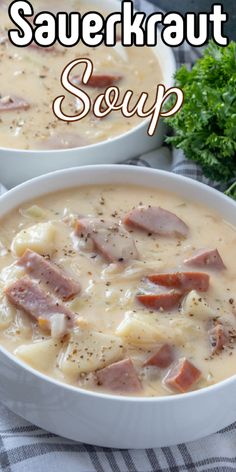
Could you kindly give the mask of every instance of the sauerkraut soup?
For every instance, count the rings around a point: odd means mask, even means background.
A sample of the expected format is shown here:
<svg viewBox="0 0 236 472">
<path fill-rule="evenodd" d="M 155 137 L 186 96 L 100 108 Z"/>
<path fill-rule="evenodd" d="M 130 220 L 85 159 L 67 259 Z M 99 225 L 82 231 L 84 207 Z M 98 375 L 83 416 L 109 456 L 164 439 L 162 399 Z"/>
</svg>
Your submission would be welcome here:
<svg viewBox="0 0 236 472">
<path fill-rule="evenodd" d="M 236 257 L 236 230 L 219 216 L 206 208 L 186 201 L 175 195 L 157 190 L 116 185 L 118 186 L 85 186 L 48 195 L 23 205 L 2 220 L 0 228 L 0 307 L 0 343 L 24 363 L 58 380 L 81 388 L 124 395 L 159 396 L 181 393 L 211 385 L 236 373 L 235 263 Z"/>
<path fill-rule="evenodd" d="M 63 106 L 63 112 L 74 117 L 81 111 L 81 102 L 74 96 L 65 91 L 61 86 L 60 79 L 63 69 L 73 60 L 79 58 L 89 58 L 94 64 L 93 74 L 87 85 L 81 85 L 81 79 L 85 66 L 81 65 L 73 70 L 69 79 L 89 95 L 91 102 L 109 86 L 115 85 L 119 87 L 122 98 L 126 90 L 130 89 L 135 93 L 131 102 L 131 109 L 136 104 L 139 96 L 142 92 L 149 92 L 149 98 L 146 109 L 151 108 L 155 100 L 157 86 L 163 79 L 158 61 L 152 49 L 147 47 L 123 47 L 119 40 L 114 48 L 103 45 L 95 48 L 89 48 L 79 42 L 76 47 L 64 48 L 57 42 L 53 47 L 45 49 L 33 44 L 25 48 L 18 48 L 12 45 L 8 39 L 7 31 L 13 27 L 7 9 L 9 2 L 2 0 L 0 4 L 0 52 L 2 66 L 0 76 L 0 147 L 32 150 L 63 149 L 80 147 L 107 140 L 124 133 L 141 123 L 142 119 L 135 115 L 128 119 L 123 116 L 120 111 L 113 112 L 105 118 L 96 118 L 92 111 L 80 121 L 67 123 L 59 120 L 54 114 L 52 108 L 52 103 L 57 96 L 65 95 Z M 43 11 L 78 11 L 82 13 L 89 11 L 99 11 L 106 17 L 106 12 L 99 10 L 97 3 L 87 2 L 79 0 L 70 0 L 66 2 L 62 0 L 38 0 L 32 3 L 35 9 L 35 13 Z"/>
</svg>

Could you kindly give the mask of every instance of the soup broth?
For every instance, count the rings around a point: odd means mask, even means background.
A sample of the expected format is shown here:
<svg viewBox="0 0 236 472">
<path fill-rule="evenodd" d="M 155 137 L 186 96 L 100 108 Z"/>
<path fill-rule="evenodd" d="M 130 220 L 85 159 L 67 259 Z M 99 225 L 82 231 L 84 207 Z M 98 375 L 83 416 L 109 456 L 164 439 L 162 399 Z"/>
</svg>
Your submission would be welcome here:
<svg viewBox="0 0 236 472">
<path fill-rule="evenodd" d="M 117 186 L 88 186 L 51 194 L 21 206 L 1 221 L 0 284 L 0 344 L 17 357 L 34 368 L 65 383 L 86 389 L 124 395 L 161 396 L 184 392 L 212 385 L 236 373 L 236 359 L 235 342 L 236 330 L 235 307 L 236 274 L 235 270 L 236 250 L 236 230 L 209 209 L 187 201 L 175 195 L 150 188 Z"/>
<path fill-rule="evenodd" d="M 76 58 L 88 58 L 95 64 L 90 86 L 81 85 L 77 78 L 82 76 L 84 70 L 82 66 L 75 68 L 70 78 L 79 87 L 87 93 L 93 103 L 96 97 L 106 89 L 108 85 L 117 85 L 120 89 L 121 99 L 129 88 L 135 93 L 130 105 L 136 104 L 141 92 L 149 92 L 147 109 L 153 105 L 156 93 L 156 87 L 162 80 L 160 65 L 152 49 L 145 47 L 123 47 L 119 40 L 114 48 L 101 45 L 95 48 L 88 48 L 80 42 L 76 46 L 69 48 L 63 48 L 57 42 L 53 47 L 44 49 L 33 44 L 28 47 L 19 48 L 12 45 L 8 39 L 7 31 L 13 27 L 7 12 L 8 2 L 3 0 L 0 4 L 0 52 L 2 65 L 0 73 L 0 147 L 33 150 L 74 148 L 92 144 L 110 139 L 126 132 L 141 123 L 141 118 L 135 115 L 131 118 L 124 118 L 120 111 L 113 112 L 103 119 L 96 118 L 92 111 L 80 121 L 68 123 L 59 120 L 54 114 L 52 108 L 52 103 L 57 96 L 65 95 L 63 110 L 65 114 L 73 116 L 78 115 L 81 105 L 77 98 L 63 89 L 60 82 L 60 78 L 64 67 Z M 43 11 L 78 11 L 82 14 L 88 11 L 97 11 L 99 5 L 78 0 L 71 0 L 66 3 L 62 0 L 51 0 L 47 2 L 39 0 L 32 3 L 35 8 L 35 13 Z M 99 10 L 105 17 L 106 12 Z"/>
</svg>

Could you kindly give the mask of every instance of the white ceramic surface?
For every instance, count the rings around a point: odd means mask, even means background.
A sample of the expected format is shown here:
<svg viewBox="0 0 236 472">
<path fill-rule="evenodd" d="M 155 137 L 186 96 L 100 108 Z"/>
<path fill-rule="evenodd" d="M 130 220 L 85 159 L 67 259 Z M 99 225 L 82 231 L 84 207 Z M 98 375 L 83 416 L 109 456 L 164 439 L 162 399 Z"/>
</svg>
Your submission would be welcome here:
<svg viewBox="0 0 236 472">
<path fill-rule="evenodd" d="M 153 137 L 149 137 L 147 133 L 147 121 L 145 120 L 140 125 L 124 134 L 109 140 L 80 148 L 51 151 L 31 151 L 8 149 L 0 147 L 0 180 L 8 189 L 33 177 L 64 168 L 94 164 L 112 164 L 150 151 L 161 146 L 163 142 L 165 131 L 165 124 L 160 119 L 156 133 Z M 172 49 L 163 44 L 159 35 L 158 45 L 152 48 L 159 61 L 161 67 L 163 78 L 163 82 L 169 89 L 173 84 L 173 77 L 176 70 L 176 63 Z M 111 11 L 120 11 L 120 0 L 94 0 L 93 4 L 97 3 L 99 7 Z M 154 76 L 153 80 L 158 86 L 158 82 Z"/>
<path fill-rule="evenodd" d="M 204 389 L 185 394 L 158 398 L 136 398 L 113 396 L 84 391 L 55 381 L 31 369 L 8 353 L 5 349 L 0 348 L 0 399 L 10 409 L 35 424 L 51 432 L 76 440 L 102 446 L 122 448 L 146 448 L 170 445 L 193 440 L 210 434 L 226 426 L 236 420 L 236 376 Z M 217 211 L 232 224 L 236 225 L 236 203 L 224 195 L 209 187 L 181 176 L 157 170 L 128 166 L 91 166 L 61 171 L 34 179 L 12 190 L 0 198 L 0 217 L 27 200 L 41 196 L 49 192 L 89 184 L 111 184 L 120 183 L 129 185 L 133 184 L 169 190 L 178 194 L 183 198 L 201 203 Z"/>
</svg>

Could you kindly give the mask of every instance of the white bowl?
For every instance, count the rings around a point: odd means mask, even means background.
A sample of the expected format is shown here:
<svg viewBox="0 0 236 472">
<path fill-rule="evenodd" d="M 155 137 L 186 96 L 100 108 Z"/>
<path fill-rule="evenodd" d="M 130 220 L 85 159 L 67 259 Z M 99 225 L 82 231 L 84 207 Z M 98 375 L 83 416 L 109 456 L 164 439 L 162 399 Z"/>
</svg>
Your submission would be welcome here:
<svg viewBox="0 0 236 472">
<path fill-rule="evenodd" d="M 171 445 L 194 440 L 212 433 L 228 425 L 236 420 L 236 375 L 215 385 L 185 394 L 153 398 L 142 398 L 115 396 L 90 392 L 58 382 L 32 369 L 0 347 L 0 400 L 13 411 L 36 425 L 49 431 L 71 439 L 101 446 L 123 448 L 147 448 Z M 0 197 L 0 218 L 29 199 L 37 198 L 49 192 L 90 184 L 122 184 L 154 187 L 177 193 L 181 198 L 201 203 L 218 212 L 229 222 L 236 225 L 236 203 L 224 195 L 213 189 L 190 179 L 162 171 L 137 167 L 112 165 L 114 166 L 92 166 L 70 169 L 46 175 L 25 183 Z"/>
<path fill-rule="evenodd" d="M 60 169 L 77 166 L 81 166 L 93 164 L 112 164 L 130 158 L 137 156 L 154 149 L 160 147 L 163 142 L 165 131 L 165 126 L 162 120 L 159 121 L 157 131 L 153 137 L 149 137 L 147 133 L 148 121 L 144 120 L 141 124 L 125 133 L 121 135 L 105 141 L 80 148 L 62 150 L 40 151 L 9 149 L 0 147 L 0 180 L 8 189 L 22 182 L 37 176 Z M 158 46 L 151 48 L 159 61 L 163 77 L 163 82 L 167 88 L 172 87 L 174 80 L 174 74 L 176 70 L 176 63 L 172 49 L 164 44 L 159 33 L 158 38 Z M 98 4 L 98 8 L 103 8 L 109 11 L 120 11 L 121 3 L 119 0 L 94 0 L 93 4 Z M 158 84 L 158 80 L 153 79 L 154 83 Z"/>
</svg>

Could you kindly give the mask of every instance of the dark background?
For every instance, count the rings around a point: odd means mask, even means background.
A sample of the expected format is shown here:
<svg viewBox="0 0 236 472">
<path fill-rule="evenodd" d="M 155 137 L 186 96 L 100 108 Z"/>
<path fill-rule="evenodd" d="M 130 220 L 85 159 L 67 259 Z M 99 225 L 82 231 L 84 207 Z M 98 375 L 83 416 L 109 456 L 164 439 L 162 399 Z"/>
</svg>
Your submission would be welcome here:
<svg viewBox="0 0 236 472">
<path fill-rule="evenodd" d="M 161 8 L 166 11 L 177 11 L 182 13 L 186 13 L 187 11 L 202 12 L 210 11 L 212 4 L 216 3 L 220 3 L 224 6 L 224 11 L 229 14 L 229 19 L 225 27 L 224 32 L 228 35 L 230 39 L 236 40 L 236 0 L 210 1 L 212 0 L 150 0 Z"/>
</svg>

